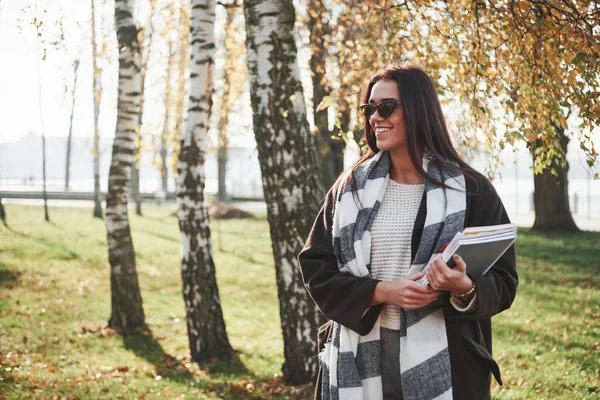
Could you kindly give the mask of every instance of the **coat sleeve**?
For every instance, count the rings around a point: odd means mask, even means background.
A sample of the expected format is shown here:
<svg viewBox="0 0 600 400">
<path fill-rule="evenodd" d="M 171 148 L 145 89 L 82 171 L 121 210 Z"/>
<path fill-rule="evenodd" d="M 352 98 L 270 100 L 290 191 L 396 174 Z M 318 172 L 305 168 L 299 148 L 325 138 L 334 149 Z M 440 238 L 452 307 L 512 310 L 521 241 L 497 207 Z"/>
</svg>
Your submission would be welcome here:
<svg viewBox="0 0 600 400">
<path fill-rule="evenodd" d="M 446 318 L 453 319 L 487 319 L 509 308 L 514 300 L 518 284 L 518 277 L 516 265 L 515 247 L 514 243 L 484 276 L 468 276 L 475 282 L 477 296 L 473 306 L 463 312 L 457 310 L 448 302 L 444 302 L 444 310 Z M 475 193 L 468 195 L 466 227 L 493 225 L 511 223 L 500 198 L 491 183 L 483 175 L 477 174 L 475 187 L 471 190 L 467 184 L 467 190 Z"/>
<path fill-rule="evenodd" d="M 305 286 L 311 296 L 323 314 L 327 317 L 362 335 L 369 333 L 378 317 L 383 305 L 368 308 L 368 304 L 379 281 L 368 277 L 357 277 L 349 273 L 339 271 L 332 243 L 332 209 L 331 190 L 326 197 L 324 204 L 316 218 L 306 243 L 298 258 Z"/>
</svg>

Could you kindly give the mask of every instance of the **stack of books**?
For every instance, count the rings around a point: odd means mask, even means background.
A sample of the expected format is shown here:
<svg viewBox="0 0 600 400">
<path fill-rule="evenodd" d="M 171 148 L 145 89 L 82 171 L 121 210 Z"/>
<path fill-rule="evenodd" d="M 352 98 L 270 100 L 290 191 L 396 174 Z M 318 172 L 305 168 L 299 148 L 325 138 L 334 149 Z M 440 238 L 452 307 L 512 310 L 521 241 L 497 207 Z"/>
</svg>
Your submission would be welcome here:
<svg viewBox="0 0 600 400">
<path fill-rule="evenodd" d="M 443 260 L 450 267 L 456 266 L 452 255 L 457 254 L 464 260 L 467 267 L 467 274 L 474 276 L 480 276 L 485 274 L 508 249 L 517 239 L 517 229 L 516 224 L 508 224 L 466 228 L 455 235 L 451 242 L 444 246 L 441 255 Z M 418 281 L 424 284 L 429 284 L 425 276 Z M 425 268 L 424 271 L 429 267 L 429 263 Z"/>
</svg>

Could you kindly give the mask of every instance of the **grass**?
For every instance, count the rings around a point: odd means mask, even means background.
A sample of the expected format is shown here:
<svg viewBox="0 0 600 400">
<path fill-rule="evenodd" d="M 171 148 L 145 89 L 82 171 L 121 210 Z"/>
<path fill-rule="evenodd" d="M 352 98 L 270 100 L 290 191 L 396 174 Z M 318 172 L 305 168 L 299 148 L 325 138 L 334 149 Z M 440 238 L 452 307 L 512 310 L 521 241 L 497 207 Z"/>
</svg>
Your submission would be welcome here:
<svg viewBox="0 0 600 400">
<path fill-rule="evenodd" d="M 212 224 L 214 255 L 221 298 L 229 336 L 238 358 L 231 364 L 214 363 L 200 367 L 190 361 L 181 291 L 178 226 L 171 210 L 146 206 L 144 217 L 130 216 L 137 259 L 137 266 L 149 331 L 142 331 L 120 336 L 105 328 L 110 312 L 109 270 L 103 221 L 91 218 L 91 210 L 56 208 L 49 210 L 53 223 L 44 223 L 41 207 L 8 205 L 9 229 L 0 226 L 0 398 L 12 399 L 93 398 L 186 398 L 213 399 L 310 398 L 313 386 L 291 387 L 281 383 L 282 342 L 273 263 L 267 222 L 264 215 L 255 220 L 230 220 Z M 600 234 L 588 232 L 567 236 L 541 236 L 521 229 L 517 250 L 521 281 L 516 301 L 511 309 L 494 318 L 494 354 L 502 369 L 504 386 L 493 385 L 493 396 L 498 399 L 592 399 L 600 397 L 600 262 L 597 257 Z"/>
</svg>

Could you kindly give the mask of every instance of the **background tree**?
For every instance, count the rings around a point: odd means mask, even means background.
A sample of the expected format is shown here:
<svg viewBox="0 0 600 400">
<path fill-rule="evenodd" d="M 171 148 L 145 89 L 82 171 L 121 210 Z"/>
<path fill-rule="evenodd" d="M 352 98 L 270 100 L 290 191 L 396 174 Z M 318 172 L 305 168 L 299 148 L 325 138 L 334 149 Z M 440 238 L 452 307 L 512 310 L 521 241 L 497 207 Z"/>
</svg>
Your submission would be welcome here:
<svg viewBox="0 0 600 400">
<path fill-rule="evenodd" d="M 172 151 L 170 162 L 170 168 L 174 171 L 177 177 L 177 168 L 181 144 L 182 132 L 184 124 L 184 118 L 186 114 L 186 102 L 189 98 L 188 85 L 190 78 L 188 71 L 191 57 L 190 52 L 190 13 L 184 5 L 189 3 L 179 3 L 175 28 L 177 40 L 174 65 L 176 69 L 176 88 L 173 103 L 173 129 L 169 138 Z"/>
<path fill-rule="evenodd" d="M 68 139 L 67 137 L 66 156 L 65 183 L 65 191 L 69 191 L 70 172 L 71 152 L 72 133 L 73 127 L 73 119 L 74 115 L 76 94 L 77 82 L 77 73 L 79 64 L 79 60 L 75 60 L 73 64 L 74 76 L 73 80 L 72 99 L 72 104 L 70 116 L 69 130 Z"/>
<path fill-rule="evenodd" d="M 140 167 L 144 144 L 144 133 L 146 129 L 144 122 L 145 103 L 147 88 L 149 84 L 147 80 L 148 71 L 150 67 L 150 62 L 152 57 L 156 51 L 158 35 L 157 36 L 156 21 L 160 16 L 162 9 L 156 0 L 150 0 L 148 18 L 145 24 L 140 30 L 140 52 L 141 56 L 140 67 L 141 84 L 140 103 L 140 112 L 138 118 L 138 125 L 136 129 L 136 133 L 131 182 L 132 197 L 135 203 L 136 215 L 142 215 L 142 198 L 140 190 Z"/>
<path fill-rule="evenodd" d="M 449 124 L 456 135 L 459 150 L 465 155 L 485 151 L 491 154 L 489 169 L 494 170 L 497 163 L 499 151 L 509 144 L 525 143 L 532 153 L 535 174 L 546 172 L 554 176 L 564 176 L 550 185 L 536 186 L 537 198 L 548 203 L 536 206 L 536 221 L 546 221 L 534 224 L 534 230 L 572 230 L 568 197 L 557 205 L 549 203 L 566 192 L 566 146 L 555 126 L 567 129 L 567 115 L 570 109 L 582 122 L 578 129 L 580 144 L 591 167 L 597 162 L 597 153 L 591 140 L 591 132 L 600 122 L 598 61 L 600 52 L 598 35 L 594 33 L 600 17 L 599 6 L 590 1 L 572 4 L 554 0 L 499 3 L 464 2 L 410 1 L 399 3 L 386 1 L 341 8 L 332 36 L 335 58 L 340 66 L 339 89 L 332 91 L 335 105 L 342 99 L 353 99 L 361 86 L 354 71 L 365 71 L 391 60 L 409 61 L 425 68 L 435 82 L 443 104 L 458 110 L 461 120 L 449 118 Z M 376 32 L 370 26 L 381 26 Z M 344 23 L 349 18 L 353 23 Z"/>
<path fill-rule="evenodd" d="M 173 100 L 172 82 L 173 69 L 172 64 L 175 58 L 175 45 L 171 39 L 168 45 L 168 51 L 165 84 L 164 107 L 164 111 L 163 126 L 160 135 L 159 141 L 160 145 L 160 149 L 159 153 L 160 159 L 161 188 L 166 194 L 168 191 L 168 166 L 167 161 L 168 153 L 169 137 L 171 129 L 171 119 L 172 115 L 171 104 Z"/>
<path fill-rule="evenodd" d="M 145 319 L 135 262 L 135 256 L 127 212 L 127 195 L 133 157 L 135 135 L 138 119 L 141 86 L 139 56 L 138 30 L 133 21 L 133 0 L 115 0 L 115 22 L 119 47 L 119 80 L 117 122 L 110 169 L 106 205 L 106 224 L 109 259 L 111 270 L 112 313 L 108 325 L 115 329 L 128 329 L 145 326 Z"/>
<path fill-rule="evenodd" d="M 536 218 L 533 229 L 541 231 L 577 231 L 572 218 L 568 201 L 567 180 L 568 165 L 566 160 L 568 116 L 571 111 L 580 119 L 579 134 L 580 145 L 586 154 L 588 165 L 593 166 L 597 160 L 597 153 L 591 140 L 591 131 L 600 124 L 600 62 L 600 39 L 594 31 L 600 21 L 600 6 L 590 1 L 574 3 L 552 0 L 484 4 L 476 1 L 450 4 L 439 12 L 444 20 L 435 25 L 439 39 L 447 38 L 448 58 L 443 61 L 455 69 L 447 74 L 453 78 L 447 80 L 454 93 L 468 101 L 472 126 L 478 126 L 486 132 L 491 143 L 497 143 L 502 149 L 507 144 L 525 143 L 532 155 L 535 175 L 543 174 L 534 178 Z"/>
<path fill-rule="evenodd" d="M 329 114 L 327 107 L 334 99 L 330 96 L 332 89 L 327 74 L 327 65 L 330 61 L 329 52 L 329 46 L 331 42 L 331 30 L 330 26 L 331 12 L 327 10 L 325 3 L 321 0 L 307 0 L 306 4 L 307 12 L 307 27 L 309 31 L 309 45 L 311 53 L 310 64 L 312 82 L 313 112 L 315 134 L 314 135 L 319 159 L 322 163 L 323 183 L 325 188 L 331 187 L 343 169 L 343 153 L 345 146 L 344 135 L 331 132 L 329 128 Z"/>
<path fill-rule="evenodd" d="M 250 77 L 254 132 L 257 144 L 274 255 L 284 344 L 284 357 L 283 374 L 286 381 L 294 384 L 305 383 L 314 379 L 318 371 L 316 339 L 318 325 L 322 317 L 314 303 L 305 290 L 296 257 L 303 246 L 323 196 L 321 174 L 307 119 L 303 93 L 297 62 L 297 52 L 293 35 L 295 11 L 291 1 L 270 1 L 244 0 L 248 55 L 248 68 Z"/>
<path fill-rule="evenodd" d="M 47 203 L 46 180 L 46 142 L 42 94 L 42 82 L 40 64 L 46 57 L 46 51 L 42 30 L 43 21 L 40 16 L 37 3 L 35 5 L 35 16 L 32 22 L 36 29 L 36 68 L 38 80 L 38 88 L 40 127 L 42 139 L 42 177 L 43 181 L 42 186 L 42 193 L 44 205 L 44 215 L 46 222 L 50 221 Z"/>
<path fill-rule="evenodd" d="M 236 62 L 236 54 L 235 50 L 241 47 L 235 40 L 235 27 L 233 21 L 238 4 L 234 2 L 228 4 L 218 3 L 226 9 L 225 28 L 225 35 L 223 43 L 225 62 L 223 73 L 223 91 L 220 97 L 220 105 L 219 120 L 217 128 L 218 132 L 217 158 L 218 176 L 218 181 L 217 200 L 221 202 L 228 202 L 228 197 L 226 183 L 228 153 L 229 147 L 229 141 L 227 133 L 231 103 L 235 96 L 230 96 L 231 88 L 231 80 L 232 76 L 235 72 Z"/>
<path fill-rule="evenodd" d="M 102 194 L 100 188 L 100 166 L 99 133 L 99 121 L 100 107 L 102 95 L 102 70 L 98 64 L 99 55 L 97 43 L 98 43 L 96 31 L 96 18 L 95 1 L 91 0 L 91 21 L 92 33 L 91 37 L 92 53 L 92 73 L 94 121 L 93 150 L 92 149 L 94 170 L 94 205 L 93 216 L 96 218 L 103 218 L 102 211 Z"/>
<path fill-rule="evenodd" d="M 164 39 L 163 55 L 166 52 L 166 65 L 163 67 L 164 73 L 162 80 L 164 84 L 163 96 L 164 102 L 164 110 L 162 114 L 161 128 L 153 138 L 155 151 L 153 157 L 154 163 L 161 176 L 161 188 L 163 192 L 168 193 L 169 166 L 168 161 L 169 151 L 172 146 L 173 140 L 173 124 L 175 109 L 173 106 L 175 93 L 174 86 L 178 85 L 175 78 L 177 71 L 176 58 L 178 37 L 172 34 L 177 31 L 177 25 L 180 19 L 179 13 L 173 4 L 167 4 L 162 12 L 164 25 L 160 31 L 160 37 Z"/>
<path fill-rule="evenodd" d="M 2 203 L 2 198 L 0 194 L 0 219 L 6 228 L 7 227 L 8 227 L 6 220 L 6 213 L 4 207 Z"/>
<path fill-rule="evenodd" d="M 202 363 L 214 358 L 230 361 L 234 353 L 227 337 L 218 290 L 210 240 L 210 231 L 204 193 L 205 183 L 204 163 L 209 144 L 208 129 L 212 106 L 213 82 L 213 66 L 215 54 L 214 24 L 215 16 L 215 0 L 192 0 L 190 29 L 191 35 L 191 85 L 186 129 L 182 140 L 179 154 L 177 195 L 179 224 L 181 241 L 181 266 L 184 298 L 190 347 L 192 358 L 195 362 Z"/>
</svg>

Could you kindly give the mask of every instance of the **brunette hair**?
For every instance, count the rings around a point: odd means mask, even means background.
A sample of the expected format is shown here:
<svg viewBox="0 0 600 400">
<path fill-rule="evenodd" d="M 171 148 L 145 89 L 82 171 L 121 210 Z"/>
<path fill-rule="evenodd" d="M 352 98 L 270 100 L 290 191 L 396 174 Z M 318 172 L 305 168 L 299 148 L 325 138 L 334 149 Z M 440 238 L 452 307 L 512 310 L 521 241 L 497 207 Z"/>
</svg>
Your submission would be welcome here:
<svg viewBox="0 0 600 400">
<path fill-rule="evenodd" d="M 401 98 L 404 115 L 405 129 L 409 155 L 413 164 L 420 174 L 426 179 L 438 187 L 449 188 L 445 184 L 430 177 L 423 168 L 418 155 L 427 157 L 439 165 L 442 169 L 461 173 L 470 178 L 472 168 L 460 158 L 451 141 L 438 97 L 433 82 L 421 68 L 412 65 L 404 66 L 397 63 L 391 63 L 384 66 L 371 77 L 362 94 L 362 103 L 368 103 L 372 88 L 377 81 L 386 80 L 395 81 L 398 86 Z M 371 158 L 380 151 L 377 147 L 375 134 L 370 125 L 369 119 L 365 117 L 363 132 L 364 137 L 368 146 L 368 151 L 353 164 L 350 168 L 353 174 L 359 165 Z M 351 174 L 344 187 L 339 188 L 343 174 L 337 180 L 332 188 L 334 202 L 338 193 L 338 189 L 345 190 L 346 185 L 350 184 L 353 192 L 357 191 Z"/>
</svg>

